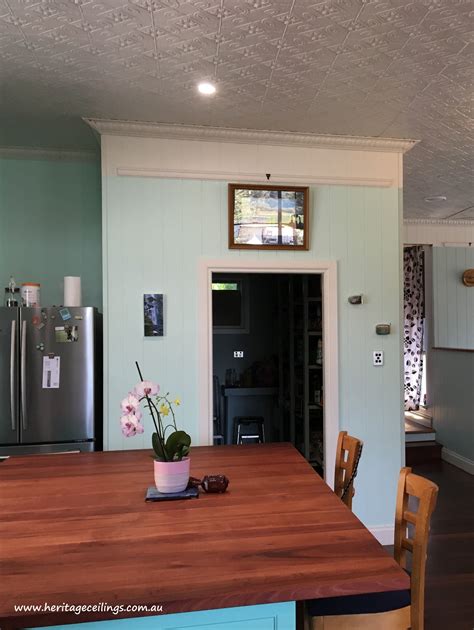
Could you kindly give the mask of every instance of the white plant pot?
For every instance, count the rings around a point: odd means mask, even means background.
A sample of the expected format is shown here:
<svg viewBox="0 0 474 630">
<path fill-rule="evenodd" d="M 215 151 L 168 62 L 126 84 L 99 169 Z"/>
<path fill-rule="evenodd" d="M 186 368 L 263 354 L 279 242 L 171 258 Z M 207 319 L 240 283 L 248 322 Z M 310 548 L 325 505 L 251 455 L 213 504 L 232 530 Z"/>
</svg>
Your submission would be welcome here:
<svg viewBox="0 0 474 630">
<path fill-rule="evenodd" d="M 190 474 L 190 458 L 186 457 L 180 461 L 166 462 L 154 460 L 154 473 L 155 485 L 159 492 L 166 493 L 182 492 L 188 485 Z"/>
</svg>

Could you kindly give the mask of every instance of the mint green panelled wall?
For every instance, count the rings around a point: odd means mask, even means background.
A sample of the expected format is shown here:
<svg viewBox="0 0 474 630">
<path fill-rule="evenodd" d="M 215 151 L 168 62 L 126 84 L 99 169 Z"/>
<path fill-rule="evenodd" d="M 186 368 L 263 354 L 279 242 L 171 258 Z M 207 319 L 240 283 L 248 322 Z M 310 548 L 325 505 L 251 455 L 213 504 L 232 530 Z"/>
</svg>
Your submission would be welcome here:
<svg viewBox="0 0 474 630">
<path fill-rule="evenodd" d="M 147 378 L 157 379 L 167 391 L 181 395 L 183 404 L 179 411 L 179 421 L 197 442 L 198 432 L 198 382 L 199 368 L 197 310 L 198 306 L 197 267 L 200 258 L 240 257 L 250 259 L 277 260 L 313 259 L 338 261 L 340 427 L 364 439 L 365 447 L 358 478 L 355 510 L 367 525 L 392 525 L 397 477 L 402 461 L 401 409 L 402 405 L 400 312 L 401 307 L 400 230 L 401 203 L 398 189 L 323 186 L 311 187 L 311 249 L 307 252 L 247 252 L 227 249 L 227 186 L 226 182 L 124 177 L 104 177 L 104 301 L 107 335 L 106 374 L 108 395 L 105 433 L 107 449 L 148 448 L 150 431 L 149 422 L 146 435 L 128 439 L 121 436 L 119 425 L 119 401 L 138 380 L 133 363 L 138 359 Z M 161 338 L 143 338 L 142 295 L 145 291 L 165 294 L 165 336 Z M 376 337 L 375 324 L 390 321 L 393 333 L 386 337 Z M 372 350 L 385 350 L 385 366 L 381 368 L 372 367 Z M 347 297 L 357 293 L 364 293 L 365 303 L 360 306 L 349 306 Z"/>
<path fill-rule="evenodd" d="M 102 307 L 101 227 L 101 187 L 100 162 L 14 159 L 0 159 L 0 289 L 7 285 L 11 273 L 18 282 L 25 281 L 41 282 L 42 305 L 60 304 L 63 300 L 63 276 L 68 275 L 82 276 L 83 304 Z"/>
</svg>

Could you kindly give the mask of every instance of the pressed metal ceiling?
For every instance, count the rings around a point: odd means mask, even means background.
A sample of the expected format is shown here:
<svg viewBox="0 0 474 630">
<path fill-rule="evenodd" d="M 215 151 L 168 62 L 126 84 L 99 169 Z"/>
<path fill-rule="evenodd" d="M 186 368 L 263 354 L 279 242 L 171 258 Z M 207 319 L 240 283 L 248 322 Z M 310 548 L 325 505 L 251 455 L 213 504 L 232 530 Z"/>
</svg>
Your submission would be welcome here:
<svg viewBox="0 0 474 630">
<path fill-rule="evenodd" d="M 417 138 L 422 142 L 405 156 L 405 217 L 474 218 L 472 191 L 472 1 L 468 0 L 328 0 L 322 3 L 305 0 L 128 1 L 108 0 L 0 0 L 0 69 L 1 91 L 0 114 L 4 120 L 32 116 L 45 121 L 60 117 L 92 117 L 351 135 Z M 214 80 L 219 91 L 209 99 L 196 93 L 197 81 Z M 424 202 L 425 196 L 446 195 L 446 202 Z"/>
</svg>

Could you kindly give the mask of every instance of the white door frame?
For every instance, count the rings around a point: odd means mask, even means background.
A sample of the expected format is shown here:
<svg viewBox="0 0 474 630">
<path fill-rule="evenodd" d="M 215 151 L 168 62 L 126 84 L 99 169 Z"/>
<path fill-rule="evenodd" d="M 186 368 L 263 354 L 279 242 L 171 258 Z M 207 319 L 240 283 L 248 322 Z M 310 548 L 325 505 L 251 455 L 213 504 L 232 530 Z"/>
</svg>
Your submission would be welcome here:
<svg viewBox="0 0 474 630">
<path fill-rule="evenodd" d="M 213 444 L 213 429 L 212 332 L 212 296 L 211 285 L 213 273 L 251 273 L 302 274 L 314 273 L 323 275 L 323 336 L 324 360 L 323 364 L 324 376 L 324 443 L 325 477 L 327 484 L 333 486 L 335 454 L 339 429 L 338 342 L 337 285 L 337 261 L 304 260 L 300 262 L 281 259 L 266 261 L 262 258 L 253 260 L 234 257 L 222 259 L 200 259 L 198 267 L 198 331 L 199 341 L 198 346 L 199 384 L 199 444 L 204 445 Z"/>
</svg>

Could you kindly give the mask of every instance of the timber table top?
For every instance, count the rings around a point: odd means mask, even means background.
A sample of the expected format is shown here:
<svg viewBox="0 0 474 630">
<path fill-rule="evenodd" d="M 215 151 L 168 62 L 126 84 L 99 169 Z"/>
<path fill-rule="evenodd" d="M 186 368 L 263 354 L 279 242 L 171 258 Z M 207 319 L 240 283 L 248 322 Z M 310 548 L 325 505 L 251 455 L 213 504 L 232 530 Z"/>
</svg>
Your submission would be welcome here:
<svg viewBox="0 0 474 630">
<path fill-rule="evenodd" d="M 354 515 L 341 502 L 292 445 L 279 443 L 261 445 L 198 447 L 191 450 L 191 475 L 201 478 L 205 474 L 224 473 L 231 480 L 227 494 L 203 494 L 197 499 L 156 503 L 144 503 L 145 488 L 153 483 L 152 451 L 135 451 L 13 457 L 0 465 L 0 624 L 2 628 L 53 624 L 111 618 L 112 614 L 95 613 L 76 615 L 72 613 L 14 615 L 14 604 L 99 604 L 159 604 L 169 613 L 288 601 L 409 588 L 409 578 Z"/>
</svg>

